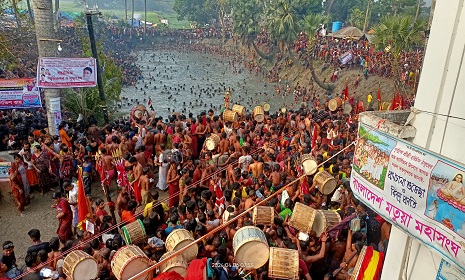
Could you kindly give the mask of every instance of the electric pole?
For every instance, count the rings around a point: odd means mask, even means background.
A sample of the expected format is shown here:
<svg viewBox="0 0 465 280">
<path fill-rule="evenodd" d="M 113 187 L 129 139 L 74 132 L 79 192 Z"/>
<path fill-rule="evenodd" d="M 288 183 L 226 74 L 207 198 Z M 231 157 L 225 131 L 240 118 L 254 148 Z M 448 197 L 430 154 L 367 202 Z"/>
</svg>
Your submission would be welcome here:
<svg viewBox="0 0 465 280">
<path fill-rule="evenodd" d="M 101 15 L 101 12 L 96 8 L 93 9 L 86 9 L 85 12 L 90 41 L 91 48 L 92 54 L 96 61 L 97 75 L 97 84 L 101 103 L 101 107 L 103 111 L 105 124 L 108 124 L 109 120 L 108 117 L 108 113 L 106 104 L 106 100 L 103 83 L 101 75 L 101 70 L 98 53 L 96 45 L 95 36 L 93 26 L 92 15 Z"/>
</svg>

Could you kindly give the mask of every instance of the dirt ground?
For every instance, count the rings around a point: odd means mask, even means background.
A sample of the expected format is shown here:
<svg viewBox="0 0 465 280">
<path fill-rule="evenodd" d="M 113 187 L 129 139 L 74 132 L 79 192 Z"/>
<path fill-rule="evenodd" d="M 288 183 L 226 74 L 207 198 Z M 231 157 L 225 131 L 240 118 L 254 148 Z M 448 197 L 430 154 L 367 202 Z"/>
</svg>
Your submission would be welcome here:
<svg viewBox="0 0 465 280">
<path fill-rule="evenodd" d="M 51 197 L 53 192 L 50 191 L 42 195 L 38 192 L 31 193 L 31 204 L 25 207 L 25 211 L 20 215 L 14 203 L 13 196 L 6 191 L 9 187 L 9 182 L 1 182 L 2 186 L 2 196 L 0 199 L 0 222 L 3 226 L 0 229 L 0 245 L 5 241 L 11 240 L 15 246 L 15 253 L 18 265 L 22 266 L 24 263 L 24 258 L 28 247 L 32 245 L 31 241 L 27 233 L 31 229 L 36 228 L 41 231 L 42 241 L 49 241 L 52 237 L 56 236 L 56 231 L 58 227 L 58 222 L 56 218 L 56 210 L 50 207 L 54 202 Z M 95 180 L 92 185 L 92 193 L 93 199 L 100 198 L 105 199 L 100 183 Z M 117 196 L 116 185 L 115 183 L 111 192 L 113 201 L 116 201 Z M 167 193 L 160 191 L 160 199 L 167 198 Z M 116 213 L 117 219 L 119 218 Z"/>
</svg>

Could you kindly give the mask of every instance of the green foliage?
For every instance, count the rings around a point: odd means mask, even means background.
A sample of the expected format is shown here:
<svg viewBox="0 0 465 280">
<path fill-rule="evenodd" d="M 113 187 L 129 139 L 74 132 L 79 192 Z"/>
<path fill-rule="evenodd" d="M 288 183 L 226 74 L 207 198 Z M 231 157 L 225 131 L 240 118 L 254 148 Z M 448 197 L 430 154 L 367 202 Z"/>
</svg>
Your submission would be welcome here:
<svg viewBox="0 0 465 280">
<path fill-rule="evenodd" d="M 281 46 L 280 48 L 282 52 L 284 50 L 282 46 L 289 45 L 295 40 L 300 29 L 299 24 L 301 21 L 301 19 L 294 8 L 292 4 L 292 0 L 280 0 L 272 3 L 268 5 L 266 12 L 267 16 L 265 20 L 267 29 L 271 36 L 273 40 L 276 40 Z"/>
<path fill-rule="evenodd" d="M 349 21 L 349 16 L 351 12 L 354 8 L 358 8 L 362 10 L 366 9 L 367 0 L 326 0 L 323 4 L 324 10 L 328 13 L 332 14 L 334 20 L 338 21 L 345 22 Z M 329 10 L 329 5 L 333 4 L 332 5 Z"/>
<path fill-rule="evenodd" d="M 103 112 L 101 108 L 102 103 L 99 96 L 98 86 L 92 88 L 72 89 L 65 89 L 63 92 L 62 104 L 64 108 L 72 113 L 73 117 L 77 117 L 81 113 L 86 121 L 90 115 L 94 115 L 100 123 L 103 123 Z M 99 53 L 99 62 L 102 70 L 101 75 L 104 86 L 104 90 L 106 99 L 105 104 L 108 109 L 108 114 L 110 117 L 114 115 L 114 110 L 113 105 L 119 101 L 122 87 L 121 76 L 121 67 L 115 64 L 113 60 L 102 52 L 102 46 L 101 42 L 97 42 L 97 49 Z M 81 33 L 75 34 L 78 36 L 82 46 L 82 57 L 91 57 L 90 41 L 81 28 Z"/>
<path fill-rule="evenodd" d="M 252 41 L 260 31 L 260 23 L 262 19 L 264 8 L 261 1 L 255 0 L 237 0 L 233 2 L 232 7 L 233 32 L 241 37 L 244 41 L 248 42 L 251 38 Z"/>
<path fill-rule="evenodd" d="M 178 20 L 187 20 L 196 22 L 202 25 L 204 25 L 218 19 L 218 14 L 219 8 L 217 0 L 175 0 L 173 7 L 173 9 L 178 15 Z"/>
<path fill-rule="evenodd" d="M 359 126 L 359 135 L 363 135 L 363 138 L 375 144 L 379 144 L 387 147 L 389 146 L 388 144 L 379 139 L 379 137 L 372 134 L 367 131 L 364 126 Z"/>
<path fill-rule="evenodd" d="M 349 22 L 351 26 L 353 26 L 357 27 L 362 30 L 363 30 L 363 26 L 365 21 L 365 12 L 361 10 L 358 8 L 354 8 L 351 12 L 349 16 Z"/>
</svg>

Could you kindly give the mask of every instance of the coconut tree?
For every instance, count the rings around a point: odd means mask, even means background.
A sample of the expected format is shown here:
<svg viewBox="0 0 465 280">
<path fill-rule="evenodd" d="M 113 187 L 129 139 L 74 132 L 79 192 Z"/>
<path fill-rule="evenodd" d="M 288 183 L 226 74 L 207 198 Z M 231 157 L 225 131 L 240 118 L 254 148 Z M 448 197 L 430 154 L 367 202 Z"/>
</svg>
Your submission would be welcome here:
<svg viewBox="0 0 465 280">
<path fill-rule="evenodd" d="M 427 25 L 427 21 L 422 18 L 416 19 L 412 16 L 384 16 L 380 23 L 374 26 L 375 37 L 373 42 L 379 49 L 383 49 L 390 52 L 392 56 L 392 66 L 393 72 L 396 77 L 400 77 L 400 72 L 401 70 L 399 66 L 401 55 L 403 51 L 411 51 L 414 46 L 423 45 L 424 43 L 424 31 Z"/>
<path fill-rule="evenodd" d="M 271 54 L 266 54 L 261 51 L 255 43 L 255 39 L 261 30 L 261 24 L 263 20 L 263 15 L 264 7 L 262 2 L 258 0 L 238 0 L 233 3 L 232 9 L 233 31 L 242 41 L 244 45 L 247 45 L 248 49 L 252 45 L 259 56 L 263 58 L 268 60 L 272 60 L 274 56 L 274 52 Z"/>
<path fill-rule="evenodd" d="M 333 91 L 335 87 L 333 84 L 327 84 L 321 81 L 315 72 L 314 65 L 313 66 L 314 61 L 313 52 L 316 40 L 317 40 L 317 32 L 321 24 L 329 23 L 331 20 L 331 15 L 314 14 L 310 14 L 305 17 L 303 22 L 303 26 L 309 37 L 308 45 L 307 47 L 309 63 L 308 66 L 310 70 L 311 75 L 316 84 L 329 92 Z"/>
<path fill-rule="evenodd" d="M 296 40 L 299 29 L 299 19 L 294 10 L 292 6 L 292 0 L 279 0 L 281 1 L 274 2 L 269 6 L 266 12 L 267 16 L 265 20 L 267 29 L 270 32 L 272 39 L 276 41 L 280 50 L 283 55 L 286 51 L 292 59 L 293 56 L 291 50 L 290 45 Z"/>
</svg>

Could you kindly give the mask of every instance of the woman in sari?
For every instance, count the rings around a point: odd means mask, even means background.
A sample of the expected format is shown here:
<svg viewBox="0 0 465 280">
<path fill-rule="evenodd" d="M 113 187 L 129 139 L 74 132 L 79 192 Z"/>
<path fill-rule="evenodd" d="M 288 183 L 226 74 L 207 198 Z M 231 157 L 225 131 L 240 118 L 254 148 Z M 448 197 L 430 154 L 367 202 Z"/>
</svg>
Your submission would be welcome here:
<svg viewBox="0 0 465 280">
<path fill-rule="evenodd" d="M 29 187 L 26 176 L 26 169 L 21 157 L 18 153 L 14 155 L 14 160 L 11 164 L 9 171 L 9 175 L 10 183 L 15 202 L 17 204 L 19 212 L 22 213 L 26 204 L 25 183 Z"/>
<path fill-rule="evenodd" d="M 36 145 L 34 148 L 34 152 L 32 156 L 32 162 L 37 172 L 39 180 L 39 185 L 42 195 L 44 191 L 49 189 L 49 187 L 48 187 L 51 182 L 51 176 L 50 171 L 51 167 L 50 164 L 50 160 L 47 151 L 44 151 L 40 145 Z"/>
</svg>

